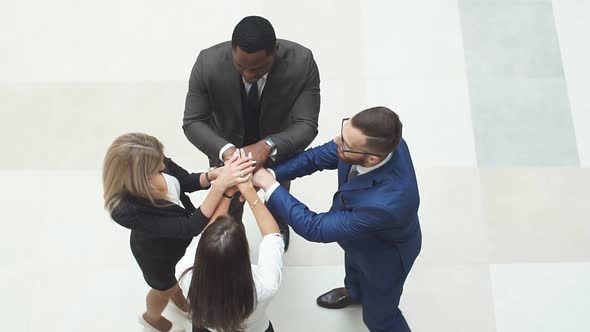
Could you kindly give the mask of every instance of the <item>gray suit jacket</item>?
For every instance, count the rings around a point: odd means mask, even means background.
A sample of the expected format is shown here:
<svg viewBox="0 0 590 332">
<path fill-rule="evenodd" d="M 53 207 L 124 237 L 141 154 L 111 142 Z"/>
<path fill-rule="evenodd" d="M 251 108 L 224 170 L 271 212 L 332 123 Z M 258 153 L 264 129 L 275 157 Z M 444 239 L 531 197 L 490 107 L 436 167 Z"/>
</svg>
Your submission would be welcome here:
<svg viewBox="0 0 590 332">
<path fill-rule="evenodd" d="M 290 158 L 296 153 L 304 150 L 313 140 L 317 134 L 320 103 L 319 72 L 310 50 L 298 44 L 285 40 L 278 40 L 278 48 L 275 53 L 275 61 L 267 77 L 261 100 L 259 125 L 261 137 L 270 137 L 277 145 L 276 162 Z M 241 93 L 242 78 L 233 65 L 231 42 L 224 42 L 200 52 L 191 73 L 185 107 L 183 122 L 183 130 L 189 141 L 216 163 L 219 158 L 219 150 L 229 142 L 239 147 L 243 145 L 244 130 Z"/>
</svg>

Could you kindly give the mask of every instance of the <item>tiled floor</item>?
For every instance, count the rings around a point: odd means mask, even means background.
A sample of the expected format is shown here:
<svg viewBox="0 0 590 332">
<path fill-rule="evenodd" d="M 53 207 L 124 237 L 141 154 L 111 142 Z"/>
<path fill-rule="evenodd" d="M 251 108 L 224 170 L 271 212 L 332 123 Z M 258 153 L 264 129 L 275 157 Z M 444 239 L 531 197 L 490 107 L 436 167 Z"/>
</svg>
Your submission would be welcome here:
<svg viewBox="0 0 590 332">
<path fill-rule="evenodd" d="M 248 13 L 269 17 L 279 37 L 294 40 L 313 49 L 322 77 L 322 105 L 319 134 L 313 146 L 337 136 L 341 119 L 369 106 L 384 105 L 398 111 L 404 123 L 404 134 L 412 152 L 422 198 L 420 213 L 424 241 L 422 251 L 407 281 L 401 307 L 414 332 L 498 332 L 589 331 L 590 221 L 590 93 L 590 49 L 585 32 L 590 30 L 590 0 L 541 0 L 511 1 L 474 0 L 368 1 L 300 1 L 287 4 L 270 1 L 116 1 L 88 2 L 26 0 L 0 3 L 0 92 L 1 202 L 0 280 L 2 295 L 0 330 L 21 332 L 142 331 L 135 318 L 141 313 L 147 288 L 129 250 L 128 231 L 111 222 L 102 207 L 101 164 L 106 148 L 119 133 L 142 130 L 163 140 L 168 155 L 195 172 L 206 167 L 206 158 L 183 137 L 181 122 L 188 75 L 199 50 L 228 38 L 236 22 Z M 334 312 L 315 306 L 316 296 L 343 283 L 343 251 L 335 244 L 314 244 L 293 234 L 290 251 L 285 255 L 284 283 L 268 312 L 277 331 L 365 331 L 360 306 Z M 336 173 L 325 172 L 293 182 L 292 193 L 315 211 L 327 211 L 336 185 Z M 261 236 L 248 210 L 244 219 L 254 261 Z M 181 326 L 188 323 L 167 309 L 166 313 Z M 191 195 L 198 203 L 205 193 Z"/>
</svg>

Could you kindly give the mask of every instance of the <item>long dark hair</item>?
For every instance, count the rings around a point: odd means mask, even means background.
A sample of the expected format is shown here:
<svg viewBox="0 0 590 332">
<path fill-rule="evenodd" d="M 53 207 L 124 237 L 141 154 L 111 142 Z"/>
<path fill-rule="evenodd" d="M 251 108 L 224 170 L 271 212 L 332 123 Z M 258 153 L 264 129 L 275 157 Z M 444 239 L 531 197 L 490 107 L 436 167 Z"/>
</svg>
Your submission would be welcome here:
<svg viewBox="0 0 590 332">
<path fill-rule="evenodd" d="M 254 312 L 255 302 L 255 290 L 250 261 L 248 243 L 243 225 L 230 216 L 220 216 L 212 224 L 208 226 L 202 234 L 198 245 L 193 268 L 193 274 L 188 294 L 188 300 L 190 304 L 193 326 L 212 328 L 221 332 L 239 332 L 243 330 L 243 322 Z"/>
</svg>

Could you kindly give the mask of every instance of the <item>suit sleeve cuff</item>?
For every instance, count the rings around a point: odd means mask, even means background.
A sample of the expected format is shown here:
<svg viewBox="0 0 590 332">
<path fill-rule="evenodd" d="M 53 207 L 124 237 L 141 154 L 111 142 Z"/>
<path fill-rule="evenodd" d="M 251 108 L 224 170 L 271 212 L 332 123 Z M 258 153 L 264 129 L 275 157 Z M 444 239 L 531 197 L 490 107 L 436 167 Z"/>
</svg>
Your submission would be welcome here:
<svg viewBox="0 0 590 332">
<path fill-rule="evenodd" d="M 219 160 L 222 162 L 224 162 L 223 158 L 223 154 L 230 148 L 235 147 L 235 145 L 229 143 L 225 145 L 220 149 L 219 156 Z"/>
<path fill-rule="evenodd" d="M 278 182 L 275 182 L 274 184 L 270 186 L 268 190 L 266 191 L 264 197 L 266 202 L 267 201 L 269 200 L 271 196 L 274 192 L 280 185 Z"/>
</svg>

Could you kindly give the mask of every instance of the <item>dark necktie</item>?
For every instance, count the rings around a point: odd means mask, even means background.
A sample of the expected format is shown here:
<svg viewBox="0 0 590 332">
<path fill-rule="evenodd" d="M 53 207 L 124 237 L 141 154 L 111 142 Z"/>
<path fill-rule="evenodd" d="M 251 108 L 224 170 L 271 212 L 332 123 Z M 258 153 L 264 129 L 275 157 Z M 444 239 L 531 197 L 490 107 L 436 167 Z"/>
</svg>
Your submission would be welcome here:
<svg viewBox="0 0 590 332">
<path fill-rule="evenodd" d="M 259 140 L 259 99 L 258 86 L 256 81 L 252 83 L 247 96 L 246 110 L 244 119 L 245 131 L 245 139 L 244 144 L 248 145 L 254 143 Z"/>
<path fill-rule="evenodd" d="M 350 172 L 349 172 L 347 181 L 349 181 L 355 178 L 359 175 L 359 172 L 357 168 L 357 165 L 353 165 L 351 168 Z"/>
<path fill-rule="evenodd" d="M 248 93 L 248 102 L 247 100 L 249 111 L 252 110 L 256 111 L 258 107 L 259 97 L 257 82 L 256 80 L 255 82 L 253 82 Z"/>
</svg>

